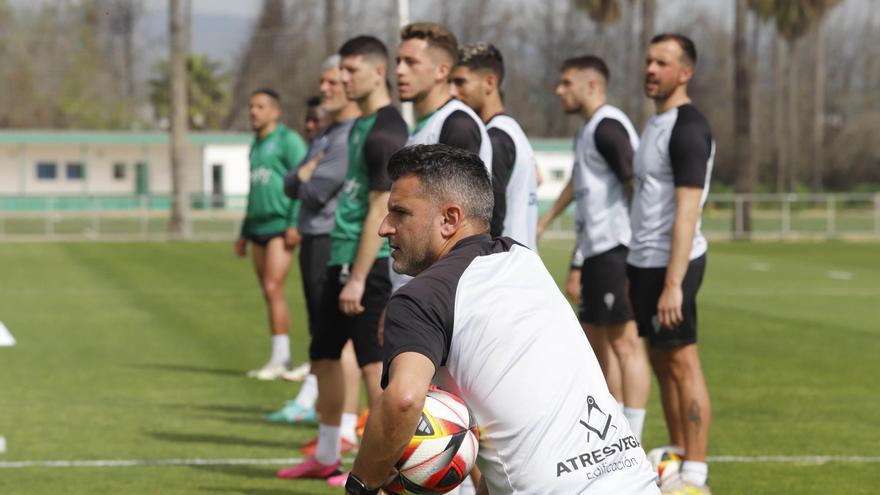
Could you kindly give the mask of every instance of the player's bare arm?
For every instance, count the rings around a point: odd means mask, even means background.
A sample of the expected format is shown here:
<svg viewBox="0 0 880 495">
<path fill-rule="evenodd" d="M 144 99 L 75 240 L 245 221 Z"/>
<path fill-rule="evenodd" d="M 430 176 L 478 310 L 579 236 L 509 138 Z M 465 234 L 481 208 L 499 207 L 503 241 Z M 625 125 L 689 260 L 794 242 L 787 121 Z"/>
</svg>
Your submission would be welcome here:
<svg viewBox="0 0 880 495">
<path fill-rule="evenodd" d="M 296 227 L 288 227 L 285 232 L 284 238 L 286 249 L 292 249 L 296 247 L 301 243 L 302 237 L 299 231 Z"/>
<path fill-rule="evenodd" d="M 703 189 L 695 187 L 676 187 L 675 192 L 675 201 L 676 207 L 669 263 L 667 268 L 664 288 L 658 301 L 657 313 L 660 324 L 665 328 L 674 328 L 683 321 L 682 304 L 683 297 L 681 285 L 687 270 L 689 262 L 689 255 L 693 241 L 697 222 L 700 215 L 700 202 Z"/>
<path fill-rule="evenodd" d="M 247 254 L 247 239 L 243 237 L 239 237 L 236 241 L 234 245 L 234 250 L 236 255 L 240 258 L 244 258 Z"/>
<path fill-rule="evenodd" d="M 551 222 L 569 206 L 574 198 L 574 179 L 572 176 L 568 182 L 551 208 L 542 216 L 537 225 L 537 237 L 540 238 L 547 226 Z"/>
<path fill-rule="evenodd" d="M 368 274 L 384 241 L 377 233 L 382 220 L 387 214 L 388 192 L 370 191 L 369 196 L 369 211 L 365 219 L 359 243 L 358 251 L 348 280 L 342 290 L 339 297 L 340 310 L 347 315 L 355 315 L 364 311 L 362 299 Z"/>
<path fill-rule="evenodd" d="M 433 362 L 424 355 L 413 352 L 404 352 L 395 357 L 390 365 L 388 385 L 373 407 L 366 426 L 362 444 L 351 473 L 363 482 L 367 488 L 374 489 L 383 485 L 394 470 L 394 465 L 400 458 L 418 424 L 430 383 L 436 371 Z"/>
</svg>

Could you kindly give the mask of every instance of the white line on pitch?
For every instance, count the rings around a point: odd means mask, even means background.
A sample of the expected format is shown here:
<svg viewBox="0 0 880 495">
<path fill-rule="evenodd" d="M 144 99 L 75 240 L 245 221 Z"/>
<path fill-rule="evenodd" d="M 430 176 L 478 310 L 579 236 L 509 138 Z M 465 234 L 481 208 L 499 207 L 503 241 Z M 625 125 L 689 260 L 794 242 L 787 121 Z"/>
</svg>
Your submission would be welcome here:
<svg viewBox="0 0 880 495">
<path fill-rule="evenodd" d="M 0 469 L 43 468 L 107 468 L 130 467 L 159 466 L 219 466 L 242 465 L 283 465 L 301 463 L 303 458 L 235 458 L 221 459 L 179 458 L 177 459 L 140 459 L 82 460 L 15 461 L 0 461 Z M 826 455 L 804 456 L 771 456 L 710 456 L 708 461 L 719 463 L 756 463 L 809 464 L 823 464 L 832 462 L 855 463 L 880 463 L 880 456 L 838 456 Z M 345 462 L 350 462 L 354 459 L 344 459 Z"/>
</svg>

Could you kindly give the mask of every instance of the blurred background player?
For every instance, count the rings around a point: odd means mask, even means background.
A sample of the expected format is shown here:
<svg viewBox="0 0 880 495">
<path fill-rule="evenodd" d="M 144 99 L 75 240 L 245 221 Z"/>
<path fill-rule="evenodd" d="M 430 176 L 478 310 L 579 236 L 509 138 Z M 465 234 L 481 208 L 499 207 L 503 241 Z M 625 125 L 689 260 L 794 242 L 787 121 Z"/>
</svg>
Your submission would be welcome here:
<svg viewBox="0 0 880 495">
<path fill-rule="evenodd" d="M 305 158 L 307 149 L 306 144 L 299 134 L 279 122 L 281 113 L 279 96 L 273 89 L 258 89 L 251 94 L 249 105 L 250 122 L 255 136 L 250 152 L 250 185 L 246 213 L 239 237 L 235 243 L 235 253 L 242 258 L 246 256 L 248 243 L 252 245 L 253 264 L 268 308 L 269 324 L 271 335 L 271 356 L 262 368 L 248 372 L 248 376 L 263 380 L 278 379 L 283 372 L 290 369 L 290 344 L 289 340 L 290 310 L 285 297 L 284 284 L 292 259 L 292 251 L 299 242 L 300 236 L 297 230 L 298 203 L 284 196 L 284 176 Z"/>
<path fill-rule="evenodd" d="M 695 47 L 690 38 L 677 34 L 661 34 L 654 37 L 649 45 L 644 75 L 645 95 L 654 100 L 656 113 L 646 124 L 635 159 L 636 186 L 632 209 L 632 241 L 628 258 L 631 297 L 640 333 L 648 340 L 651 362 L 659 383 L 663 408 L 671 442 L 684 456 L 680 477 L 672 479 L 661 487 L 664 494 L 685 495 L 708 494 L 706 460 L 711 409 L 708 390 L 702 370 L 697 345 L 697 320 L 696 297 L 705 271 L 707 243 L 700 231 L 700 215 L 708 193 L 715 148 L 708 122 L 691 102 L 686 90 L 698 58 Z"/>
<path fill-rule="evenodd" d="M 504 77 L 504 65 L 501 53 L 495 46 L 485 43 L 463 46 L 459 52 L 459 60 L 452 72 L 452 94 L 473 109 L 485 123 L 492 146 L 492 178 L 495 202 L 490 232 L 493 237 L 504 235 L 524 244 L 531 249 L 537 251 L 536 226 L 538 216 L 536 170 L 533 150 L 524 132 L 516 120 L 505 112 L 500 88 Z"/>
<path fill-rule="evenodd" d="M 369 419 L 362 444 L 346 487 L 349 494 L 366 494 L 384 484 L 419 423 L 426 393 L 432 381 L 462 398 L 472 411 L 481 431 L 477 462 L 483 474 L 480 490 L 483 494 L 537 493 L 558 494 L 591 493 L 645 495 L 658 493 L 654 473 L 602 379 L 600 368 L 572 311 L 537 254 L 505 238 L 491 238 L 488 231 L 494 205 L 490 179 L 477 155 L 444 145 L 407 147 L 393 156 L 388 169 L 393 181 L 388 213 L 379 232 L 390 239 L 395 270 L 417 277 L 393 295 L 388 306 L 386 325 L 384 389 Z"/>
<path fill-rule="evenodd" d="M 633 154 L 640 142 L 632 123 L 623 112 L 607 103 L 606 89 L 609 79 L 608 67 L 601 58 L 587 55 L 568 59 L 563 63 L 556 91 L 566 113 L 580 115 L 586 120 L 575 140 L 575 161 L 572 177 L 551 209 L 543 216 L 539 228 L 540 232 L 575 199 L 576 204 L 577 258 L 581 258 L 581 302 L 580 319 L 601 364 L 612 392 L 624 406 L 624 413 L 637 437 L 641 437 L 650 386 L 650 374 L 643 342 L 639 337 L 627 293 L 626 264 L 627 248 L 631 235 L 628 211 L 628 198 L 632 196 Z"/>
<path fill-rule="evenodd" d="M 305 138 L 310 145 L 315 138 L 327 127 L 334 121 L 329 112 L 323 108 L 322 103 L 321 96 L 312 96 L 306 100 L 306 113 L 304 125 L 305 133 Z"/>
<path fill-rule="evenodd" d="M 486 129 L 480 117 L 469 107 L 459 100 L 452 97 L 449 78 L 458 58 L 458 44 L 454 35 L 445 26 L 428 22 L 416 22 L 403 27 L 400 32 L 401 38 L 398 54 L 396 72 L 400 101 L 412 102 L 417 123 L 406 145 L 441 143 L 467 150 L 479 155 L 491 177 L 492 157 L 492 145 Z M 393 291 L 405 284 L 411 277 L 391 271 Z"/>
<path fill-rule="evenodd" d="M 288 174 L 285 181 L 285 191 L 291 198 L 300 199 L 299 229 L 302 236 L 299 255 L 300 270 L 308 315 L 309 332 L 312 337 L 317 330 L 321 295 L 324 288 L 330 251 L 330 234 L 333 228 L 338 195 L 342 188 L 348 169 L 349 151 L 348 136 L 355 119 L 361 114 L 356 102 L 348 100 L 341 79 L 339 55 L 333 55 L 323 63 L 319 81 L 320 105 L 312 115 L 326 115 L 331 123 L 317 133 L 311 141 L 307 157 L 297 169 Z M 295 399 L 286 403 L 280 410 L 268 415 L 269 421 L 283 421 L 294 423 L 316 419 L 315 405 L 318 395 L 317 377 L 309 373 L 308 363 L 302 371 L 299 367 L 281 376 L 289 380 L 304 380 L 303 385 Z M 360 375 L 350 340 L 342 354 L 342 363 L 346 379 L 346 400 L 341 423 L 341 435 L 343 446 L 350 450 L 356 443 L 355 430 L 359 400 L 358 382 Z"/>
<path fill-rule="evenodd" d="M 369 404 L 373 403 L 381 391 L 382 353 L 377 334 L 379 318 L 387 303 L 390 291 L 387 242 L 378 236 L 378 226 L 386 214 L 390 182 L 386 173 L 389 157 L 406 143 L 407 135 L 406 123 L 391 103 L 387 81 L 388 51 L 382 42 L 372 36 L 358 36 L 347 41 L 340 49 L 342 79 L 347 97 L 357 102 L 362 114 L 354 123 L 349 136 L 349 165 L 345 183 L 339 197 L 331 239 L 329 266 L 320 309 L 319 327 L 312 340 L 310 355 L 319 386 L 319 408 L 321 417 L 315 453 L 298 465 L 277 471 L 279 477 L 292 479 L 307 478 L 326 478 L 330 484 L 341 485 L 346 479 L 339 471 L 341 465 L 340 426 L 346 388 L 340 358 L 344 345 L 349 339 L 353 341 L 358 363 L 364 376 Z"/>
</svg>

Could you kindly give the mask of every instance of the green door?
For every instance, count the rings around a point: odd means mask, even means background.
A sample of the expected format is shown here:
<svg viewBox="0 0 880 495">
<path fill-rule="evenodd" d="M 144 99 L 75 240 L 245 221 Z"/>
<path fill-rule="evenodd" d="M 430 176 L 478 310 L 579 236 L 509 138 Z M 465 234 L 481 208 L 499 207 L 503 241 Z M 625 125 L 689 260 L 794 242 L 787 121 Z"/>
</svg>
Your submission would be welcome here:
<svg viewBox="0 0 880 495">
<path fill-rule="evenodd" d="M 143 162 L 138 162 L 135 167 L 135 191 L 137 195 L 149 195 L 149 172 L 147 163 Z"/>
</svg>

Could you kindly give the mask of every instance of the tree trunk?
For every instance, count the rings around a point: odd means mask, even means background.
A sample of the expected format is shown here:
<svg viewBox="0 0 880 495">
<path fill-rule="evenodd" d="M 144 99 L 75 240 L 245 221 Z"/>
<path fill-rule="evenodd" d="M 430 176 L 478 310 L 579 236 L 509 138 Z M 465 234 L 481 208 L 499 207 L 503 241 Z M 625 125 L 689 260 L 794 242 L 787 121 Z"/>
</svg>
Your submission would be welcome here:
<svg viewBox="0 0 880 495">
<path fill-rule="evenodd" d="M 324 17 L 325 51 L 328 55 L 337 52 L 340 47 L 339 34 L 339 21 L 336 0 L 324 0 Z"/>
<path fill-rule="evenodd" d="M 734 44 L 733 48 L 734 66 L 734 107 L 733 111 L 734 129 L 734 158 L 736 169 L 736 193 L 754 193 L 754 183 L 750 147 L 750 134 L 751 88 L 750 63 L 746 37 L 746 28 L 748 7 L 747 0 L 737 0 L 735 6 Z M 751 231 L 750 212 L 749 203 L 745 201 L 743 210 L 742 223 L 743 234 Z M 734 235 L 739 234 L 736 223 L 734 221 Z"/>
<path fill-rule="evenodd" d="M 800 155 L 797 144 L 799 131 L 798 110 L 798 79 L 797 40 L 792 40 L 788 42 L 788 63 L 787 70 L 788 74 L 787 101 L 787 130 L 788 162 L 786 166 L 787 174 L 787 191 L 794 192 L 796 188 L 798 175 L 798 163 Z"/>
<path fill-rule="evenodd" d="M 642 51 L 643 55 L 642 60 L 645 60 L 650 41 L 654 35 L 655 23 L 655 0 L 643 0 L 642 7 Z M 655 112 L 655 108 L 653 102 L 649 99 L 643 97 L 642 104 L 641 127 L 644 127 L 645 124 Z"/>
<path fill-rule="evenodd" d="M 171 43 L 170 47 L 171 71 L 171 165 L 172 193 L 171 216 L 169 227 L 169 233 L 172 239 L 187 239 L 191 237 L 190 207 L 186 191 L 187 177 L 185 154 L 186 150 L 187 131 L 186 52 L 189 26 L 184 23 L 185 13 L 184 0 L 170 0 L 170 27 Z"/>
<path fill-rule="evenodd" d="M 814 34 L 815 44 L 815 58 L 814 101 L 813 148 L 812 192 L 817 193 L 823 190 L 825 155 L 824 151 L 825 93 L 826 85 L 825 81 L 826 75 L 826 53 L 823 20 L 818 19 Z"/>
<path fill-rule="evenodd" d="M 605 35 L 604 31 L 605 27 L 603 22 L 595 21 L 596 28 L 595 32 L 594 49 L 595 54 L 601 58 L 605 59 Z"/>
<path fill-rule="evenodd" d="M 786 183 L 788 159 L 788 149 L 785 131 L 785 92 L 786 86 L 784 81 L 786 60 L 784 41 L 780 35 L 776 32 L 775 37 L 774 64 L 774 90 L 773 94 L 774 108 L 774 136 L 776 172 L 776 186 L 777 192 L 784 192 L 786 188 Z"/>
</svg>

